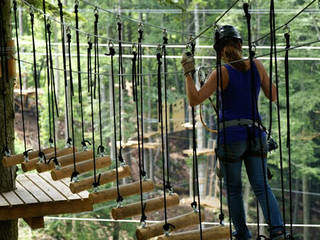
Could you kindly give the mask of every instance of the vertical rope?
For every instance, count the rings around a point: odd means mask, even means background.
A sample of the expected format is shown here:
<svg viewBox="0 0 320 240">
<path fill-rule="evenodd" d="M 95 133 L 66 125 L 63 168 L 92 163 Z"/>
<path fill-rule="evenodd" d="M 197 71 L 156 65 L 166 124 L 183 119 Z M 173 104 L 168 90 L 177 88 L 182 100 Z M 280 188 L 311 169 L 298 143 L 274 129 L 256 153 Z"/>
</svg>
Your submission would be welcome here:
<svg viewBox="0 0 320 240">
<path fill-rule="evenodd" d="M 168 132 L 169 123 L 168 122 L 168 106 L 167 101 L 168 103 L 167 96 L 167 56 L 166 46 L 168 43 L 167 31 L 165 29 L 163 32 L 163 43 L 162 47 L 163 55 L 163 65 L 164 85 L 164 92 L 165 112 L 165 117 L 164 115 L 165 121 L 165 145 L 166 149 L 165 150 L 166 156 L 165 160 L 166 160 L 166 168 L 167 173 L 166 188 L 170 191 L 172 191 L 172 187 L 170 181 L 170 166 L 169 151 Z"/>
<path fill-rule="evenodd" d="M 90 142 L 87 140 L 85 140 L 84 133 L 84 118 L 83 107 L 82 88 L 81 69 L 80 53 L 80 49 L 79 30 L 79 19 L 78 12 L 79 4 L 78 0 L 76 0 L 74 8 L 75 8 L 75 12 L 76 32 L 76 40 L 77 56 L 77 60 L 78 80 L 78 85 L 79 101 L 80 105 L 81 125 L 81 130 L 82 140 L 81 142 L 83 150 L 86 150 L 87 148 L 87 142 L 90 146 Z"/>
<path fill-rule="evenodd" d="M 116 167 L 116 176 L 117 196 L 117 203 L 118 207 L 120 207 L 123 200 L 123 198 L 120 193 L 119 186 L 118 162 L 119 161 L 118 157 L 117 146 L 117 129 L 116 118 L 115 89 L 114 69 L 114 60 L 115 50 L 112 42 L 109 42 L 109 52 L 107 55 L 111 57 L 111 62 L 110 67 L 111 65 L 111 71 L 112 91 L 112 96 L 113 102 L 112 106 L 113 110 L 113 122 L 114 148 Z"/>
<path fill-rule="evenodd" d="M 32 41 L 33 53 L 33 71 L 35 87 L 36 102 L 37 126 L 38 144 L 39 153 L 40 161 L 44 161 L 42 159 L 46 162 L 45 156 L 41 149 L 40 131 L 39 116 L 39 99 L 38 95 L 39 81 L 37 71 L 37 70 L 36 51 L 34 35 L 34 14 L 32 8 L 30 12 L 31 22 Z"/>
<path fill-rule="evenodd" d="M 51 108 L 50 103 L 51 105 L 50 96 L 50 89 L 49 91 L 50 86 L 48 85 L 50 85 L 49 60 L 48 55 L 49 57 L 48 50 L 47 31 L 46 25 L 47 25 L 46 13 L 46 9 L 45 0 L 42 1 L 43 6 L 43 10 L 44 26 L 45 31 L 44 32 L 45 36 L 46 54 L 46 63 L 47 77 L 47 81 L 48 89 L 47 87 L 48 105 L 48 114 L 49 132 L 49 143 L 52 144 L 53 144 L 52 133 L 52 127 L 51 120 L 52 122 L 51 112 Z"/>
<path fill-rule="evenodd" d="M 142 57 L 142 45 L 141 47 L 143 36 L 143 29 L 142 25 L 140 25 L 138 31 L 139 36 L 138 39 L 138 81 L 140 84 L 140 113 L 141 127 L 140 125 L 141 133 L 141 169 L 141 173 L 144 178 L 146 176 L 144 158 L 144 117 L 143 98 L 143 83 L 144 85 L 143 76 Z"/>
<path fill-rule="evenodd" d="M 140 223 L 144 226 L 145 226 L 145 222 L 147 218 L 145 214 L 145 205 L 143 201 L 143 192 L 142 183 L 143 179 L 145 176 L 144 171 L 142 165 L 142 161 L 141 152 L 143 156 L 143 151 L 141 151 L 140 132 L 139 115 L 139 101 L 138 97 L 137 80 L 137 67 L 136 69 L 137 56 L 138 54 L 135 45 L 133 45 L 132 50 L 133 57 L 132 60 L 132 74 L 133 94 L 134 94 L 133 98 L 135 103 L 136 111 L 136 119 L 137 129 L 138 149 L 139 170 L 140 194 L 141 210 L 141 214 Z"/>
<path fill-rule="evenodd" d="M 66 115 L 67 133 L 67 145 L 70 145 L 72 140 L 70 137 L 69 126 L 69 118 L 68 99 L 68 88 L 67 73 L 66 58 L 65 39 L 64 19 L 63 14 L 63 6 L 61 2 L 61 0 L 58 0 L 58 3 L 60 15 L 60 19 L 61 25 L 60 23 L 61 31 L 61 36 L 62 48 L 63 64 L 64 74 L 65 92 L 65 103 Z"/>
<path fill-rule="evenodd" d="M 19 37 L 18 30 L 17 11 L 17 4 L 16 0 L 13 1 L 14 17 L 15 21 L 16 45 L 17 49 L 18 67 L 19 76 L 20 94 L 20 98 L 22 117 L 22 122 L 23 134 L 24 152 L 24 156 L 25 160 L 28 160 L 28 153 L 26 143 L 25 121 L 24 110 L 24 105 L 22 91 L 22 85 L 21 66 L 20 56 Z"/>
<path fill-rule="evenodd" d="M 286 94 L 286 99 L 287 119 L 287 140 L 288 158 L 289 178 L 289 206 L 290 212 L 290 237 L 293 238 L 293 217 L 292 196 L 292 179 L 291 158 L 291 145 L 290 118 L 290 111 L 289 84 L 289 58 L 290 38 L 290 33 L 288 30 L 288 32 L 284 34 L 286 41 L 285 63 L 285 74 Z"/>
<path fill-rule="evenodd" d="M 56 137 L 55 118 L 55 108 L 56 110 L 57 116 L 59 117 L 58 111 L 58 107 L 57 102 L 55 90 L 55 82 L 53 64 L 52 50 L 51 43 L 51 25 L 49 21 L 47 21 L 47 27 L 46 25 L 48 37 L 49 62 L 50 70 L 50 78 L 51 98 L 51 105 L 53 128 L 53 135 L 54 153 L 54 157 L 49 160 L 49 161 L 52 160 L 57 164 L 57 160 Z"/>
<path fill-rule="evenodd" d="M 74 94 L 73 87 L 73 83 L 72 66 L 71 47 L 71 33 L 70 28 L 67 28 L 67 37 L 68 47 L 69 65 L 69 78 L 71 90 L 70 97 L 70 104 L 71 122 L 71 132 L 73 141 L 72 142 L 73 158 L 73 162 L 74 170 L 71 176 L 71 181 L 76 180 L 79 173 L 77 172 L 76 167 L 75 147 L 75 141 L 74 124 L 73 105 L 73 98 Z"/>
<path fill-rule="evenodd" d="M 192 112 L 192 135 L 193 145 L 192 143 L 193 149 L 193 198 L 193 202 L 191 203 L 191 207 L 196 211 L 198 212 L 199 216 L 200 235 L 200 239 L 202 240 L 203 239 L 202 226 L 201 212 L 200 195 L 199 185 L 198 168 L 197 148 L 196 133 L 195 109 L 196 108 L 192 107 L 191 106 Z M 194 57 L 195 51 L 195 41 L 191 42 L 191 52 Z M 194 80 L 195 75 L 194 72 L 192 77 Z M 196 193 L 198 198 L 198 203 L 196 200 Z M 198 205 L 198 210 L 197 208 Z"/>
<path fill-rule="evenodd" d="M 255 81 L 254 64 L 253 60 L 254 56 L 253 47 L 252 48 L 251 29 L 251 15 L 249 12 L 249 4 L 244 2 L 243 7 L 247 22 L 248 40 L 250 65 L 251 83 L 252 109 L 253 125 L 252 124 L 253 132 L 253 138 L 255 138 L 255 124 L 257 121 L 258 125 L 259 136 L 260 152 L 261 160 L 264 182 L 264 188 L 266 197 L 267 213 L 267 218 L 269 225 L 271 224 L 269 199 L 267 190 L 266 173 L 266 169 L 264 163 L 263 148 L 262 143 L 261 122 L 258 115 L 259 111 L 258 110 L 258 102 L 256 94 L 256 85 Z M 259 209 L 257 205 L 257 210 L 258 224 L 259 226 Z M 259 240 L 261 238 L 259 230 L 258 230 L 259 235 L 258 236 Z"/>
<path fill-rule="evenodd" d="M 119 161 L 122 162 L 123 162 L 122 151 L 122 106 L 121 102 L 122 96 L 121 92 L 125 89 L 123 73 L 123 60 L 122 53 L 123 55 L 122 42 L 122 24 L 120 20 L 120 18 L 118 22 L 117 21 L 118 31 L 118 37 L 119 43 L 118 41 L 119 47 L 119 67 L 118 71 L 119 75 L 119 146 L 120 144 L 119 151 Z M 118 171 L 118 170 L 119 169 L 115 170 Z"/>
<path fill-rule="evenodd" d="M 286 208 L 285 204 L 284 183 L 283 162 L 282 149 L 281 128 L 281 123 L 280 119 L 281 119 L 280 113 L 279 94 L 279 81 L 278 72 L 277 53 L 276 36 L 276 32 L 274 31 L 270 34 L 273 34 L 273 40 L 274 48 L 273 46 L 274 52 L 274 58 L 275 64 L 274 68 L 275 68 L 276 89 L 277 100 L 276 104 L 277 108 L 277 113 L 278 133 L 279 150 L 280 158 L 280 167 L 281 185 L 282 205 L 283 223 L 284 221 L 283 227 L 284 231 L 284 235 L 285 237 L 286 223 Z M 274 4 L 274 0 L 271 0 L 272 14 L 272 19 L 273 29 L 276 29 L 275 23 Z"/>
<path fill-rule="evenodd" d="M 100 144 L 98 147 L 97 151 L 99 156 L 103 156 L 104 154 L 103 138 L 102 127 L 102 119 L 101 100 L 101 83 L 99 67 L 100 67 L 99 58 L 99 40 L 97 36 L 98 36 L 98 27 L 99 17 L 98 10 L 96 7 L 95 12 L 94 32 L 95 34 L 94 39 L 95 67 L 95 76 L 94 74 L 95 81 L 95 83 L 97 78 L 98 86 L 98 97 L 99 117 L 99 128 L 100 140 Z"/>
</svg>

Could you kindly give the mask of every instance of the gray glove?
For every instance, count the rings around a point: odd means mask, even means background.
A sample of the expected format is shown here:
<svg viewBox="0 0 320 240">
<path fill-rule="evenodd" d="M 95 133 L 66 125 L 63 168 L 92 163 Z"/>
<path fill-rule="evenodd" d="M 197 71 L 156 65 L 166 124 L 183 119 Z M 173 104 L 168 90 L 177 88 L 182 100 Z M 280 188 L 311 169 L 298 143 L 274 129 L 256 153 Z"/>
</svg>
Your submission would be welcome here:
<svg viewBox="0 0 320 240">
<path fill-rule="evenodd" d="M 181 63 L 182 66 L 184 71 L 184 75 L 186 75 L 190 73 L 194 73 L 195 71 L 195 63 L 193 55 L 189 52 L 185 52 L 184 54 L 183 52 Z"/>
</svg>

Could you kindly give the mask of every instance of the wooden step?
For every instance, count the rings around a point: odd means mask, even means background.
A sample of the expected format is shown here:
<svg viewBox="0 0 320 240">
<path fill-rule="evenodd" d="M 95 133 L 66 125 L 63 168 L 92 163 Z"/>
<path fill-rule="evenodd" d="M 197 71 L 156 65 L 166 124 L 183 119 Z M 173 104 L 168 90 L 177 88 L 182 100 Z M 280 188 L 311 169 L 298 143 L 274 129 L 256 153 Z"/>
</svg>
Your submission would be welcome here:
<svg viewBox="0 0 320 240">
<path fill-rule="evenodd" d="M 4 156 L 2 162 L 5 167 L 8 167 L 16 165 L 24 162 L 24 153 L 10 156 Z M 31 160 L 38 157 L 39 153 L 39 151 L 30 151 L 29 150 L 28 155 L 29 160 Z M 46 148 L 48 149 L 43 149 L 42 152 L 45 152 L 43 153 L 47 154 L 54 151 L 54 148 Z"/>
<path fill-rule="evenodd" d="M 22 162 L 21 165 L 23 171 L 26 172 L 36 169 L 37 164 L 40 160 L 40 158 L 38 156 L 34 158 L 27 162 Z M 57 157 L 58 157 L 71 153 L 73 151 L 72 148 L 63 148 L 65 149 L 57 150 Z M 54 151 L 47 154 L 45 154 L 46 160 L 48 161 L 51 157 L 55 156 L 55 155 Z"/>
<path fill-rule="evenodd" d="M 90 193 L 89 197 L 93 203 L 93 204 L 97 204 L 102 202 L 109 201 L 117 199 L 117 189 L 118 188 L 115 187 L 108 189 L 97 192 L 94 192 Z M 122 197 L 126 197 L 138 194 L 140 194 L 140 183 L 139 181 L 128 184 L 119 186 L 119 190 L 120 194 Z M 142 188 L 143 192 L 149 192 L 153 190 L 154 189 L 154 185 L 152 181 L 150 180 L 146 180 L 142 181 Z"/>
<path fill-rule="evenodd" d="M 93 154 L 92 150 L 88 150 L 88 151 L 79 152 L 75 152 L 75 159 L 76 163 L 82 162 L 93 158 Z M 70 153 L 63 156 L 57 157 L 57 159 L 60 165 L 60 167 L 64 167 L 70 165 L 74 163 L 73 154 L 72 150 Z M 55 164 L 52 160 L 49 164 L 43 163 L 38 162 L 36 165 L 36 168 L 39 173 L 51 170 L 55 168 Z"/>
<path fill-rule="evenodd" d="M 141 204 L 142 203 L 138 202 L 136 203 L 130 204 L 123 207 L 115 208 L 112 209 L 112 215 L 113 219 L 117 220 L 119 219 L 123 219 L 139 215 L 141 214 Z M 151 199 L 144 201 L 145 206 L 145 213 L 159 210 L 164 208 L 164 199 L 163 197 L 159 197 L 157 198 Z M 166 200 L 167 208 L 175 206 L 179 204 L 179 196 L 176 194 L 171 194 L 166 197 Z"/>
<path fill-rule="evenodd" d="M 168 219 L 168 223 L 173 225 L 175 227 L 169 230 L 172 231 L 176 231 L 183 228 L 194 225 L 199 224 L 199 213 L 194 211 L 191 212 L 183 215 Z M 136 236 L 138 240 L 146 240 L 150 238 L 162 235 L 164 232 L 163 225 L 164 227 L 165 221 L 157 223 L 150 225 L 148 225 L 144 227 L 136 229 Z M 202 211 L 201 214 L 201 220 L 204 221 L 205 219 L 204 211 Z"/>
<path fill-rule="evenodd" d="M 217 227 L 212 227 L 203 229 L 202 232 L 202 239 L 205 240 L 229 240 L 230 236 L 229 227 L 221 226 L 215 226 Z M 168 235 L 170 236 L 162 236 L 158 237 L 158 240 L 191 240 L 200 239 L 200 230 L 193 230 L 195 231 L 190 231 L 179 233 L 173 234 Z"/>
<path fill-rule="evenodd" d="M 51 175 L 53 180 L 59 180 L 71 176 L 74 170 L 74 166 L 72 165 L 68 165 L 70 166 L 63 167 L 60 169 L 55 169 L 51 171 Z M 94 169 L 94 163 L 93 159 L 89 159 L 89 160 L 81 162 L 76 165 L 76 170 L 79 174 L 90 171 Z M 101 158 L 96 158 L 96 169 L 98 169 L 110 166 L 111 164 L 111 159 L 108 157 L 99 157 Z"/>
<path fill-rule="evenodd" d="M 4 193 L 0 193 L 0 221 L 22 218 L 35 227 L 41 227 L 41 217 L 48 215 L 52 215 L 68 213 L 74 213 L 93 210 L 92 203 L 88 197 L 89 193 L 85 191 L 78 194 L 72 194 L 68 187 L 69 182 L 60 181 L 54 182 L 51 178 L 50 173 L 46 172 L 47 173 L 37 174 L 36 173 L 28 174 L 18 175 L 16 181 L 16 190 Z"/>
<path fill-rule="evenodd" d="M 70 188 L 71 192 L 76 193 L 91 188 L 94 181 L 94 177 L 92 176 L 87 178 L 86 178 L 76 182 L 71 182 L 70 184 Z M 112 169 L 112 170 L 105 172 L 101 173 L 100 178 L 100 185 L 101 185 L 114 181 L 116 181 L 116 169 Z M 127 166 L 119 167 L 118 170 L 118 178 L 120 179 L 131 176 L 131 171 L 129 166 L 125 165 Z"/>
</svg>

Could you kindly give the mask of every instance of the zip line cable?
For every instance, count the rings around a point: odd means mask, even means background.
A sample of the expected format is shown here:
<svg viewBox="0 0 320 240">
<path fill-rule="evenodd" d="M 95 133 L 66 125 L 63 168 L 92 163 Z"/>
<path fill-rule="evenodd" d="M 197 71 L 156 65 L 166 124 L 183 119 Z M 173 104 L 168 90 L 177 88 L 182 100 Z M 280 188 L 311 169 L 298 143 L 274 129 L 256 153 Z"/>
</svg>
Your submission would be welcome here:
<svg viewBox="0 0 320 240">
<path fill-rule="evenodd" d="M 177 33 L 185 36 L 189 36 L 190 34 L 194 34 L 194 32 L 183 32 L 171 29 L 167 29 L 163 27 L 149 23 L 149 22 L 139 20 L 128 16 L 117 13 L 114 12 L 107 9 L 105 9 L 90 2 L 85 0 L 83 0 L 81 1 L 93 7 L 105 12 L 112 14 L 116 17 L 119 18 L 119 17 L 145 26 L 149 26 L 158 29 L 163 30 L 161 31 L 165 30 L 170 33 L 177 34 Z M 211 37 L 206 39 L 210 39 L 211 41 Z"/>
<path fill-rule="evenodd" d="M 240 0 L 236 0 L 222 15 L 217 18 L 217 20 L 215 20 L 214 24 L 211 25 L 207 27 L 203 30 L 197 35 L 195 37 L 191 38 L 187 44 L 190 44 L 200 37 L 210 29 L 214 27 L 216 27 L 217 23 L 234 7 Z"/>
<path fill-rule="evenodd" d="M 283 24 L 280 26 L 276 28 L 274 27 L 273 31 L 271 33 L 271 31 L 265 35 L 261 37 L 254 41 L 252 42 L 255 44 L 263 39 L 267 37 L 273 32 L 274 33 L 280 29 L 288 25 L 295 19 L 315 2 L 318 0 L 314 0 L 312 1 L 298 12 L 298 13 L 284 24 Z"/>
</svg>

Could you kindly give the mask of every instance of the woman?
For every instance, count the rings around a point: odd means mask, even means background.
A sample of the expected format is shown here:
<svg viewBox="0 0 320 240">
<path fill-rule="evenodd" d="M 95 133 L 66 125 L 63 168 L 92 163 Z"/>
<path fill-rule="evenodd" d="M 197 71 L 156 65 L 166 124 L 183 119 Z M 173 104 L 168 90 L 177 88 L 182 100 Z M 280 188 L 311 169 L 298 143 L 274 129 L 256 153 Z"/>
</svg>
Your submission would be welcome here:
<svg viewBox="0 0 320 240">
<path fill-rule="evenodd" d="M 274 85 L 271 86 L 272 91 L 270 93 L 270 85 L 269 78 L 262 64 L 259 60 L 255 59 L 253 65 L 254 81 L 251 80 L 250 60 L 242 60 L 242 40 L 240 34 L 233 26 L 226 25 L 218 29 L 216 33 L 214 46 L 218 54 L 226 64 L 221 67 L 221 78 L 219 82 L 220 114 L 220 135 L 217 153 L 219 157 L 226 182 L 228 191 L 231 217 L 236 231 L 235 233 L 236 239 L 251 239 L 251 234 L 247 227 L 242 195 L 241 170 L 243 161 L 245 165 L 248 177 L 251 185 L 263 211 L 265 219 L 269 224 L 270 238 L 274 240 L 284 239 L 283 235 L 283 223 L 277 202 L 268 184 L 263 170 L 267 170 L 266 163 L 266 155 L 267 151 L 266 140 L 266 134 L 257 123 L 261 119 L 256 106 L 260 89 L 261 87 L 266 97 L 276 102 L 276 89 Z M 183 67 L 186 81 L 186 90 L 190 105 L 195 106 L 201 103 L 205 100 L 217 90 L 217 72 L 216 70 L 211 73 L 207 81 L 199 91 L 195 87 L 192 75 L 194 71 L 194 57 L 190 54 L 184 54 L 181 62 Z"/>
</svg>

